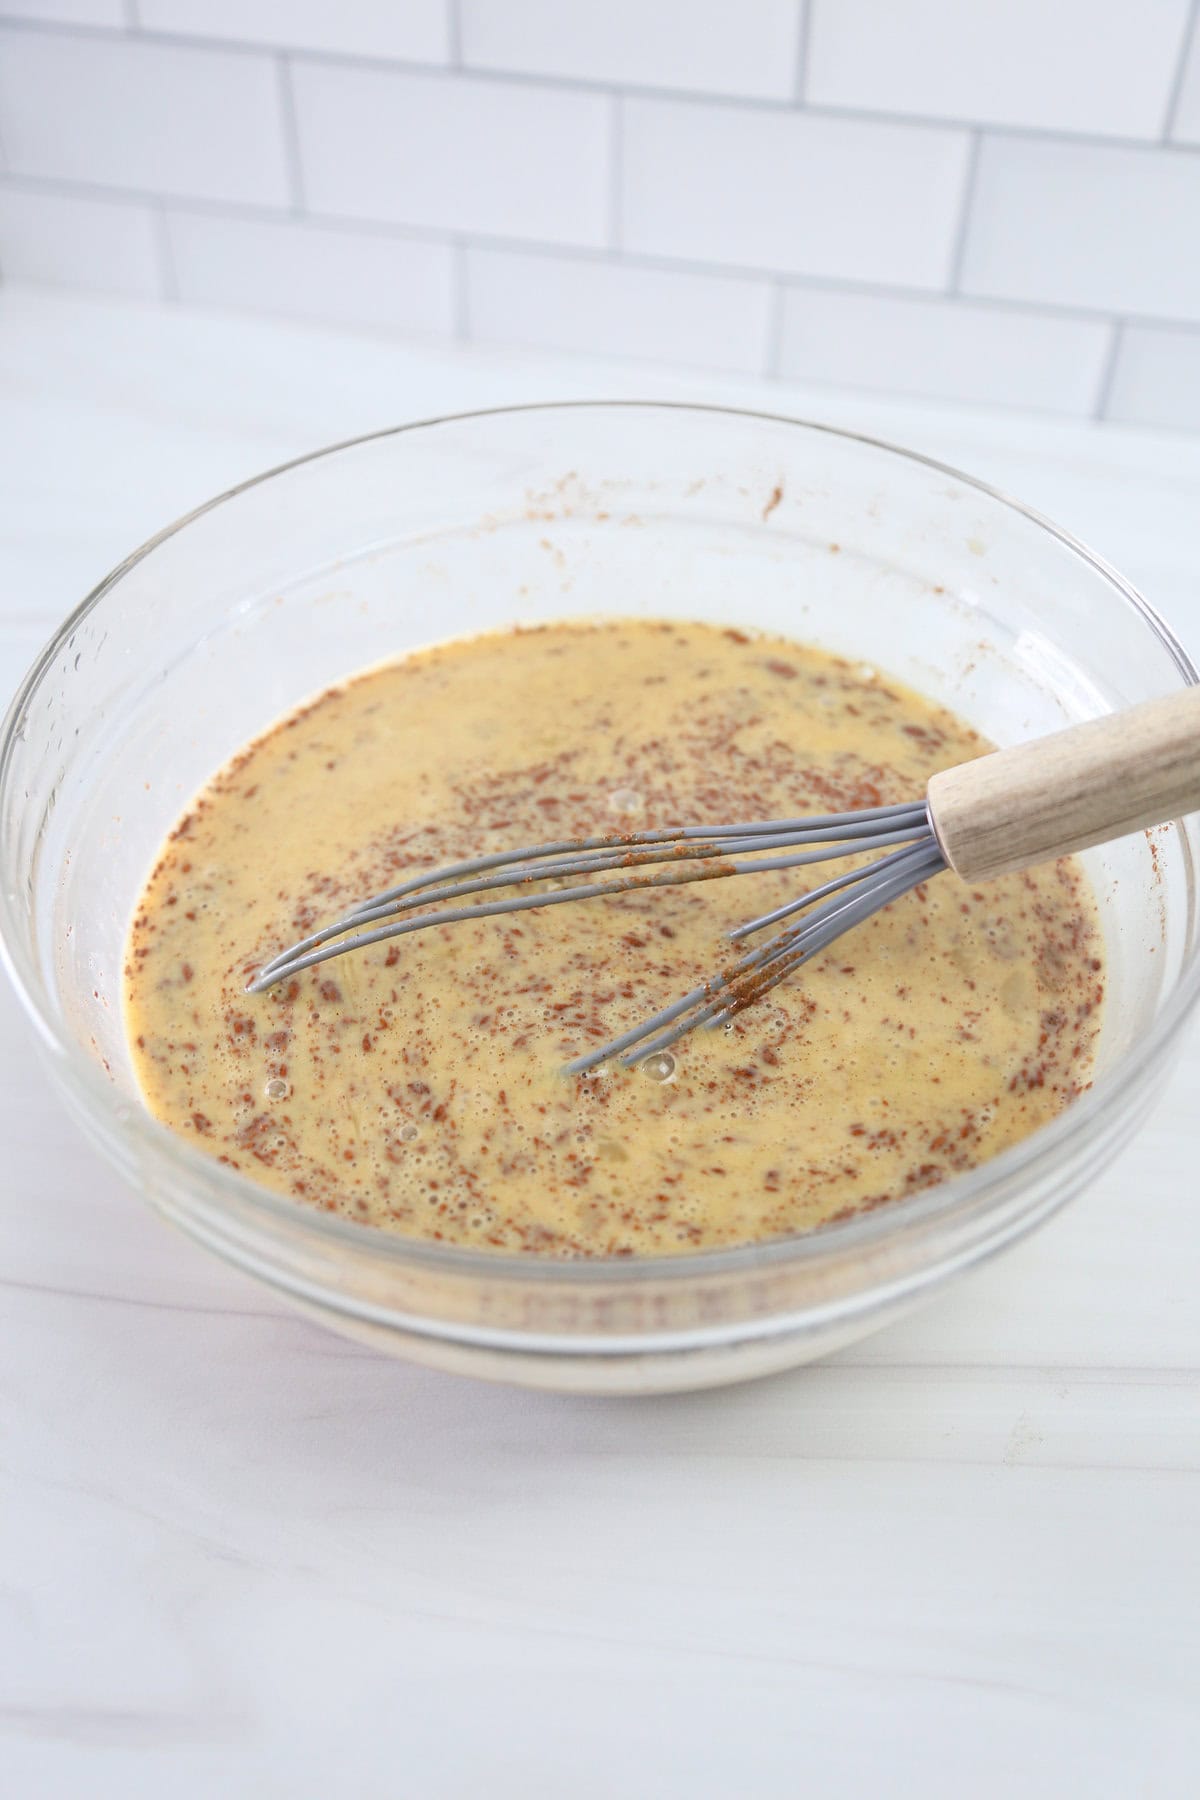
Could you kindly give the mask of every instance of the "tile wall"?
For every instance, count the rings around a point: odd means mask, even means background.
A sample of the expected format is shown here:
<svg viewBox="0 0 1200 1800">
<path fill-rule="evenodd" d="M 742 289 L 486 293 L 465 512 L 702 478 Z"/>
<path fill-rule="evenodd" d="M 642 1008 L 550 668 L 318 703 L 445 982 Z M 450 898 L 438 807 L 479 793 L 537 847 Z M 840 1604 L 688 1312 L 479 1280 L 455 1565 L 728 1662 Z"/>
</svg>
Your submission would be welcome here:
<svg viewBox="0 0 1200 1800">
<path fill-rule="evenodd" d="M 370 329 L 571 350 L 1200 430 L 1200 3 L 1189 0 L 0 0 L 0 278 L 319 319 Z"/>
</svg>

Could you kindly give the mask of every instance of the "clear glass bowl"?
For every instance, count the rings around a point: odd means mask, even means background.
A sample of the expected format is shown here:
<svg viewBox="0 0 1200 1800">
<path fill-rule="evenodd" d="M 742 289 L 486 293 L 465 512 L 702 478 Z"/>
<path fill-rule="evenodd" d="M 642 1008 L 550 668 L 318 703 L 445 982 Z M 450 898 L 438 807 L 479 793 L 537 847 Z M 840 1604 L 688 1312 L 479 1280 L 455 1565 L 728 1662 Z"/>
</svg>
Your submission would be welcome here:
<svg viewBox="0 0 1200 1800">
<path fill-rule="evenodd" d="M 1162 622 L 1118 574 L 1047 522 L 967 476 L 868 439 L 786 419 L 685 406 L 597 403 L 515 409 L 432 421 L 323 451 L 238 488 L 161 533 L 113 572 L 60 628 L 19 691 L 0 736 L 0 944 L 55 1081 L 100 1148 L 170 1220 L 331 1324 L 388 1349 L 448 1368 L 562 1390 L 641 1391 L 713 1385 L 803 1362 L 879 1327 L 952 1276 L 1028 1231 L 1079 1190 L 1133 1132 L 1159 1088 L 1198 989 L 1196 818 L 1088 854 L 1107 936 L 1108 995 L 1094 1088 L 1052 1124 L 987 1165 L 864 1217 L 762 1247 L 642 1261 L 541 1262 L 422 1244 L 308 1210 L 215 1163 L 158 1124 L 141 1105 L 121 1027 L 121 966 L 131 908 L 164 836 L 207 777 L 272 720 L 346 675 L 430 641 L 517 621 L 602 613 L 672 615 L 770 628 L 872 661 L 954 708 L 1001 745 L 1195 682 L 1198 672 Z"/>
</svg>

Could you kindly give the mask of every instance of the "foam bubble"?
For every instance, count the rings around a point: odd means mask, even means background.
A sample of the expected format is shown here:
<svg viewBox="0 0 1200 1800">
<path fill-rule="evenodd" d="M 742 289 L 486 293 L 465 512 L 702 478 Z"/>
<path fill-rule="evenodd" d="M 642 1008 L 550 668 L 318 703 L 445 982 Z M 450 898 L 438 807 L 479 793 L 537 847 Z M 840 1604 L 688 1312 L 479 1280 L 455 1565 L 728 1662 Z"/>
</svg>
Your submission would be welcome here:
<svg viewBox="0 0 1200 1800">
<path fill-rule="evenodd" d="M 620 787 L 611 791 L 607 797 L 607 804 L 610 811 L 617 814 L 632 814 L 641 813 L 644 809 L 644 798 L 638 791 L 629 787 Z"/>
<path fill-rule="evenodd" d="M 265 1085 L 265 1096 L 272 1101 L 287 1098 L 291 1090 L 288 1082 L 280 1077 L 275 1077 L 268 1080 Z"/>
<path fill-rule="evenodd" d="M 649 1079 L 659 1083 L 665 1083 L 673 1079 L 676 1071 L 676 1060 L 669 1052 L 660 1052 L 645 1059 L 643 1066 L 646 1075 Z"/>
</svg>

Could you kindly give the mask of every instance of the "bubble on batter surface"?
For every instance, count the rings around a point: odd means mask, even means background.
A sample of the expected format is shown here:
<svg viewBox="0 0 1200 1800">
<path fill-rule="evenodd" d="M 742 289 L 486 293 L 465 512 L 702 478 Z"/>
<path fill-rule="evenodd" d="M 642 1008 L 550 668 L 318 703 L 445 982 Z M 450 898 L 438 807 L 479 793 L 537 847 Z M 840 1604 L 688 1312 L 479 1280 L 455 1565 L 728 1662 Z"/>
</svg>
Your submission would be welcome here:
<svg viewBox="0 0 1200 1800">
<path fill-rule="evenodd" d="M 616 788 L 607 795 L 608 808 L 613 813 L 623 815 L 639 814 L 644 811 L 644 799 L 640 792 L 630 787 L 625 786 Z"/>
<path fill-rule="evenodd" d="M 676 1070 L 676 1059 L 668 1052 L 660 1052 L 646 1058 L 642 1066 L 648 1079 L 658 1083 L 666 1083 L 672 1079 Z"/>
</svg>

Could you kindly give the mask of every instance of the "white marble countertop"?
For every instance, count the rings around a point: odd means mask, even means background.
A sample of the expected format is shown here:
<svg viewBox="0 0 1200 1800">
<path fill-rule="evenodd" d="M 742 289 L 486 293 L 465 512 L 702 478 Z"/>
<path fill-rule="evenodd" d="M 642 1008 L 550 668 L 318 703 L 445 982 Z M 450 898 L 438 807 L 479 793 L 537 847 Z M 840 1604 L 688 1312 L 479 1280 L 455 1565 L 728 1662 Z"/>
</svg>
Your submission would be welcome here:
<svg viewBox="0 0 1200 1800">
<path fill-rule="evenodd" d="M 1195 1039 L 1137 1146 L 1048 1228 L 911 1319 L 821 1366 L 738 1390 L 639 1402 L 562 1399 L 486 1387 L 386 1360 L 321 1331 L 157 1221 L 73 1132 L 49 1091 L 10 993 L 0 988 L 0 1792 L 36 1796 L 546 1796 L 1038 1795 L 1191 1796 L 1200 1752 L 1200 1222 Z M 864 425 L 1008 486 L 1082 536 L 1139 583 L 1194 649 L 1200 644 L 1200 441 L 672 375 L 601 364 L 416 348 L 364 337 L 7 289 L 0 293 L 0 686 L 6 695 L 53 624 L 110 565 L 154 528 L 235 479 L 312 446 L 407 417 L 531 397 L 649 393 L 732 400 Z"/>
</svg>

